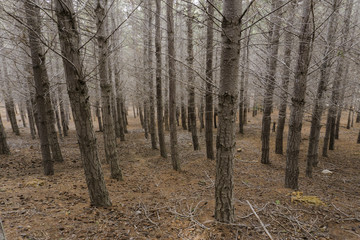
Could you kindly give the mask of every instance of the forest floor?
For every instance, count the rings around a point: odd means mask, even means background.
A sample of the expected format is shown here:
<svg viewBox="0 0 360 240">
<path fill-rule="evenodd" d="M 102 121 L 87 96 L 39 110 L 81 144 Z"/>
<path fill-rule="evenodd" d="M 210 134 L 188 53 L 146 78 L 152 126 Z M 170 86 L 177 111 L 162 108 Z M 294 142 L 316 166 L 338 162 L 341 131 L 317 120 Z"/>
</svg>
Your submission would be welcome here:
<svg viewBox="0 0 360 240">
<path fill-rule="evenodd" d="M 32 140 L 27 128 L 21 128 L 21 136 L 16 136 L 10 132 L 9 124 L 3 116 L 8 134 L 8 141 L 12 152 L 11 156 L 0 156 L 0 214 L 8 240 L 27 239 L 37 240 L 44 239 L 220 239 L 269 239 L 259 221 L 250 208 L 250 203 L 265 226 L 274 239 L 360 239 L 360 176 L 359 172 L 360 154 L 360 145 L 355 143 L 360 124 L 349 130 L 344 127 L 347 115 L 343 112 L 343 121 L 335 151 L 329 151 L 329 158 L 320 157 L 320 162 L 311 180 L 305 177 L 306 156 L 310 122 L 304 121 L 300 158 L 300 173 L 299 184 L 301 193 L 295 194 L 292 190 L 284 188 L 285 155 L 276 155 L 271 148 L 271 165 L 259 164 L 261 153 L 261 113 L 254 118 L 250 116 L 243 135 L 237 134 L 237 148 L 241 148 L 242 152 L 237 152 L 234 164 L 234 194 L 236 222 L 231 225 L 214 222 L 214 195 L 215 161 L 205 159 L 204 131 L 200 134 L 201 150 L 193 152 L 190 133 L 179 128 L 178 135 L 182 172 L 176 172 L 172 170 L 170 158 L 164 159 L 159 156 L 159 151 L 151 149 L 150 140 L 146 140 L 140 126 L 138 118 L 134 119 L 130 112 L 128 130 L 125 142 L 118 142 L 119 157 L 125 181 L 118 182 L 110 179 L 109 165 L 105 163 L 102 133 L 96 132 L 106 182 L 113 206 L 106 208 L 90 207 L 88 194 L 75 133 L 73 126 L 68 137 L 60 141 L 65 163 L 56 163 L 54 176 L 46 177 L 42 173 L 40 146 L 38 140 Z M 271 146 L 274 146 L 275 133 L 271 133 Z M 320 173 L 325 169 L 331 170 L 333 174 Z M 272 119 L 277 119 L 275 112 Z M 284 135 L 286 140 L 287 128 Z"/>
</svg>

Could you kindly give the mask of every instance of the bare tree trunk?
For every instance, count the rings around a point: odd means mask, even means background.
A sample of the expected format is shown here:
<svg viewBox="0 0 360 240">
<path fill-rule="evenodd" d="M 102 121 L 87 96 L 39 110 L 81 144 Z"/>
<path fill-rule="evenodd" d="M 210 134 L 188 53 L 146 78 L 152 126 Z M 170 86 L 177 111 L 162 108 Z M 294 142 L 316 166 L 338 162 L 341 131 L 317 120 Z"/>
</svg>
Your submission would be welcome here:
<svg viewBox="0 0 360 240">
<path fill-rule="evenodd" d="M 291 71 L 291 65 L 292 59 L 291 54 L 293 46 L 293 36 L 292 29 L 294 21 L 295 5 L 297 4 L 294 2 L 290 4 L 288 11 L 287 25 L 285 30 L 284 49 L 285 47 L 284 58 L 284 64 L 282 70 L 281 97 L 281 101 L 279 110 L 278 121 L 278 126 L 276 130 L 276 135 L 275 154 L 283 154 L 283 138 L 286 116 L 288 93 L 289 82 Z"/>
<path fill-rule="evenodd" d="M 35 139 L 36 135 L 36 132 L 34 118 L 32 105 L 30 99 L 27 99 L 26 102 L 26 106 L 28 118 L 30 130 L 31 135 L 32 139 Z"/>
<path fill-rule="evenodd" d="M 348 0 L 345 11 L 344 27 L 342 29 L 340 49 L 341 54 L 338 58 L 335 74 L 334 82 L 332 88 L 332 93 L 330 106 L 328 111 L 328 115 L 324 140 L 323 151 L 323 156 L 327 156 L 327 150 L 334 150 L 335 140 L 335 132 L 336 114 L 338 106 L 340 94 L 340 89 L 341 81 L 343 81 L 344 69 L 346 65 L 346 61 L 345 56 L 349 46 L 348 39 L 349 34 L 350 30 L 350 20 L 352 12 L 353 0 Z"/>
<path fill-rule="evenodd" d="M 200 132 L 201 132 L 203 128 L 204 130 L 205 125 L 204 120 L 204 99 L 205 98 L 201 97 L 200 104 L 199 116 L 200 120 Z"/>
<path fill-rule="evenodd" d="M 145 47 L 147 48 L 147 71 L 149 98 L 149 130 L 150 132 L 152 149 L 157 149 L 156 127 L 155 120 L 155 111 L 154 90 L 153 67 L 153 59 L 152 38 L 153 40 L 152 31 L 152 6 L 151 1 L 146 1 L 147 10 L 146 14 L 148 19 L 147 36 L 147 43 Z"/>
<path fill-rule="evenodd" d="M 161 0 L 156 0 L 156 4 L 155 27 L 155 44 L 156 66 L 156 90 L 157 112 L 157 118 L 158 134 L 160 151 L 160 155 L 165 158 L 167 157 L 164 132 L 163 112 L 162 87 L 162 67 L 161 44 L 161 24 L 160 20 L 161 12 Z"/>
<path fill-rule="evenodd" d="M 214 153 L 213 140 L 213 91 L 212 87 L 213 83 L 213 47 L 214 49 L 213 42 L 213 21 L 214 9 L 212 1 L 208 1 L 207 18 L 207 30 L 206 53 L 206 82 L 205 105 L 205 131 L 206 147 L 207 159 L 215 159 Z"/>
<path fill-rule="evenodd" d="M 20 112 L 21 119 L 23 123 L 23 127 L 25 128 L 27 127 L 26 122 L 26 114 L 24 110 L 24 103 L 21 101 L 18 105 Z"/>
<path fill-rule="evenodd" d="M 298 189 L 298 178 L 299 172 L 298 161 L 301 138 L 302 123 L 304 112 L 306 85 L 308 69 L 311 57 L 311 43 L 312 35 L 310 25 L 310 16 L 312 4 L 312 0 L 304 0 L 299 41 L 299 45 L 297 65 L 295 71 L 295 79 L 291 103 L 291 110 L 289 122 L 289 130 L 287 144 L 286 166 L 285 177 L 285 188 Z"/>
<path fill-rule="evenodd" d="M 98 206 L 111 206 L 111 202 L 107 191 L 98 155 L 95 136 L 91 119 L 91 114 L 88 90 L 84 76 L 80 57 L 79 46 L 79 34 L 73 4 L 71 0 L 56 0 L 56 11 L 60 43 L 63 56 L 63 60 L 70 101 L 73 113 L 76 130 L 85 172 L 86 181 L 90 196 L 91 205 Z"/>
<path fill-rule="evenodd" d="M 8 144 L 7 145 L 6 133 L 2 122 L 1 115 L 0 116 L 0 154 L 10 154 L 10 150 Z"/>
<path fill-rule="evenodd" d="M 183 130 L 187 130 L 187 115 L 186 108 L 184 100 L 184 93 L 182 90 L 181 95 L 181 123 Z"/>
<path fill-rule="evenodd" d="M 64 138 L 63 137 L 62 132 L 63 132 L 62 130 L 60 117 L 58 105 L 56 93 L 55 96 L 53 99 L 53 103 L 55 115 L 56 123 L 60 139 Z"/>
<path fill-rule="evenodd" d="M 166 74 L 165 77 L 165 89 L 164 94 L 165 98 L 164 110 L 164 120 L 165 130 L 168 131 L 170 130 L 169 125 L 169 96 L 168 92 L 169 82 L 168 74 Z M 166 61 L 167 61 L 165 70 L 166 68 L 168 71 L 168 56 L 166 56 Z"/>
<path fill-rule="evenodd" d="M 187 26 L 187 56 L 188 54 L 187 62 L 188 66 L 187 70 L 188 84 L 188 115 L 190 120 L 188 126 L 191 131 L 192 137 L 192 141 L 194 150 L 199 150 L 200 148 L 197 133 L 196 114 L 195 91 L 195 81 L 193 69 L 194 56 L 193 43 L 193 29 L 192 22 L 193 14 L 192 5 L 192 1 L 187 2 L 187 13 L 188 17 L 186 22 Z"/>
<path fill-rule="evenodd" d="M 269 155 L 270 145 L 269 147 L 270 140 L 271 118 L 272 109 L 273 105 L 273 96 L 275 85 L 275 79 L 277 64 L 277 58 L 278 54 L 280 33 L 281 21 L 281 15 L 280 10 L 273 13 L 270 21 L 273 26 L 270 30 L 271 35 L 268 50 L 269 50 L 268 54 L 267 74 L 265 78 L 266 84 L 265 94 L 264 99 L 264 109 L 262 121 L 262 132 L 261 136 L 262 144 L 262 150 L 261 163 L 266 164 L 270 163 Z M 273 0 L 273 10 L 277 9 L 280 6 L 281 2 L 280 0 Z"/>
<path fill-rule="evenodd" d="M 349 68 L 349 64 L 345 66 L 345 70 L 344 79 L 342 85 L 341 93 L 339 101 L 339 105 L 336 117 L 335 135 L 335 139 L 339 139 L 340 124 L 342 115 L 343 106 L 344 104 L 345 92 L 347 85 L 347 81 Z"/>
<path fill-rule="evenodd" d="M 216 164 L 215 197 L 215 219 L 221 222 L 232 223 L 234 219 L 233 190 L 233 162 L 235 147 L 235 137 L 236 127 L 235 123 L 236 117 L 238 94 L 239 93 L 238 80 L 239 53 L 240 49 L 240 30 L 241 0 L 223 0 L 223 8 L 222 33 L 222 46 L 220 70 L 219 109 L 219 123 L 216 144 L 217 151 Z"/>
<path fill-rule="evenodd" d="M 334 14 L 330 17 L 327 36 L 327 44 L 324 51 L 324 58 L 323 62 L 321 66 L 321 73 L 313 110 L 311 124 L 311 128 L 310 132 L 308 152 L 307 157 L 307 168 L 306 173 L 308 177 L 312 177 L 312 167 L 317 166 L 318 162 L 318 147 L 320 134 L 321 124 L 321 119 L 325 103 L 325 94 L 330 72 L 330 62 L 333 55 L 333 50 L 335 46 L 336 28 L 337 20 L 338 16 L 339 0 L 333 0 L 333 8 Z"/>
<path fill-rule="evenodd" d="M 97 27 L 98 29 L 97 34 L 99 54 L 99 68 L 100 82 L 102 105 L 102 114 L 104 122 L 104 135 L 104 146 L 106 155 L 106 159 L 108 163 L 110 163 L 111 174 L 111 178 L 118 180 L 122 180 L 122 174 L 119 166 L 117 149 L 116 142 L 115 130 L 114 121 L 111 103 L 111 91 L 112 85 L 109 78 L 108 73 L 108 43 L 106 39 L 106 21 L 105 8 L 107 5 L 107 0 L 97 0 L 95 10 L 97 21 Z"/>
<path fill-rule="evenodd" d="M 35 4 L 32 0 L 25 0 L 26 17 L 28 26 L 32 26 L 31 27 L 28 32 L 29 36 L 29 40 L 31 55 L 35 85 L 36 93 L 36 100 L 38 116 L 39 126 L 38 130 L 39 130 L 44 172 L 45 175 L 54 175 L 53 160 L 51 156 L 49 140 L 49 132 L 47 114 L 48 109 L 46 105 L 45 93 L 44 85 L 48 84 L 44 78 L 44 71 L 46 71 L 45 64 L 45 55 L 43 52 L 40 42 L 38 38 L 41 34 L 40 25 L 40 10 Z"/>
<path fill-rule="evenodd" d="M 15 110 L 15 106 L 13 98 L 11 94 L 11 92 L 9 84 L 9 79 L 7 65 L 6 60 L 4 55 L 1 60 L 2 60 L 3 71 L 4 83 L 4 87 L 2 90 L 5 103 L 6 112 L 8 117 L 10 121 L 11 126 L 14 133 L 19 136 L 20 134 L 19 128 L 17 122 Z M 2 47 L 3 43 L 1 41 L 0 43 L 0 47 Z"/>
<path fill-rule="evenodd" d="M 171 156 L 173 169 L 180 172 L 180 163 L 178 154 L 177 143 L 177 139 L 176 116 L 176 84 L 175 51 L 174 28 L 174 23 L 173 10 L 174 0 L 167 0 L 167 23 L 168 45 L 168 50 L 169 84 L 169 114 L 170 134 Z"/>
</svg>

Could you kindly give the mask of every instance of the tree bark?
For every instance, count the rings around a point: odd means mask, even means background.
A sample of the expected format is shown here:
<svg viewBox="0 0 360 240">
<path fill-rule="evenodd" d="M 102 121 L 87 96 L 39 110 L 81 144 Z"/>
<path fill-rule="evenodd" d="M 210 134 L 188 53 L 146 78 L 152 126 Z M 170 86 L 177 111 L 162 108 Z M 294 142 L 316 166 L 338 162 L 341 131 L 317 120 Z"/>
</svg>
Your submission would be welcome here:
<svg viewBox="0 0 360 240">
<path fill-rule="evenodd" d="M 156 92 L 157 114 L 157 120 L 158 134 L 160 151 L 160 155 L 165 158 L 167 157 L 164 132 L 163 112 L 162 81 L 162 63 L 161 48 L 162 50 L 161 43 L 161 24 L 160 20 L 161 12 L 161 0 L 156 0 L 156 4 L 155 27 L 155 44 L 156 66 Z"/>
<path fill-rule="evenodd" d="M 180 163 L 178 154 L 177 143 L 177 138 L 176 115 L 176 84 L 175 51 L 174 28 L 174 23 L 173 10 L 174 0 L 167 0 L 167 19 L 168 49 L 169 85 L 169 116 L 170 134 L 171 156 L 173 169 L 180 172 Z"/>
<path fill-rule="evenodd" d="M 188 115 L 190 120 L 188 126 L 191 132 L 192 136 L 192 141 L 194 150 L 199 150 L 200 148 L 197 133 L 196 113 L 195 92 L 195 81 L 193 69 L 194 56 L 193 37 L 193 27 L 192 23 L 193 19 L 192 0 L 187 3 L 187 13 L 188 17 L 186 22 L 187 26 L 187 56 L 188 54 L 187 62 L 188 66 L 187 70 L 188 86 Z"/>
<path fill-rule="evenodd" d="M 270 145 L 269 147 L 270 140 L 271 120 L 271 116 L 273 104 L 273 96 L 275 85 L 276 80 L 275 79 L 277 64 L 277 58 L 278 54 L 280 33 L 281 21 L 281 15 L 280 10 L 273 13 L 270 21 L 273 26 L 270 30 L 270 38 L 268 50 L 267 70 L 267 74 L 265 78 L 266 83 L 265 84 L 266 86 L 264 100 L 264 109 L 262 121 L 262 131 L 261 135 L 262 145 L 262 150 L 261 163 L 266 164 L 270 163 L 269 155 Z M 273 0 L 273 10 L 277 9 L 280 6 L 281 2 L 280 0 Z"/>
<path fill-rule="evenodd" d="M 299 173 L 298 160 L 300 147 L 302 123 L 304 112 L 306 85 L 308 69 L 311 57 L 311 42 L 312 36 L 310 28 L 310 16 L 312 5 L 312 0 L 304 0 L 299 41 L 298 59 L 295 74 L 295 79 L 292 97 L 291 100 L 291 110 L 289 122 L 289 130 L 287 144 L 286 169 L 285 176 L 285 188 L 298 189 L 298 177 Z"/>
<path fill-rule="evenodd" d="M 346 65 L 347 59 L 344 58 L 349 47 L 348 37 L 350 30 L 350 20 L 352 12 L 353 0 L 348 0 L 345 11 L 344 27 L 342 29 L 340 49 L 340 53 L 338 59 L 335 74 L 335 76 L 332 88 L 332 93 L 330 105 L 328 112 L 328 116 L 326 126 L 326 130 L 324 139 L 323 150 L 323 156 L 327 157 L 327 150 L 334 150 L 335 140 L 335 132 L 336 114 L 338 107 L 340 95 L 340 89 L 341 81 L 343 81 L 344 69 Z"/>
<path fill-rule="evenodd" d="M 219 123 L 216 144 L 217 151 L 216 164 L 215 197 L 215 219 L 221 222 L 232 223 L 234 219 L 233 192 L 233 162 L 235 146 L 235 137 L 236 127 L 235 123 L 236 117 L 238 94 L 239 93 L 238 80 L 239 53 L 240 49 L 240 30 L 241 0 L 223 0 L 223 9 L 222 32 L 222 47 L 220 69 L 219 109 Z"/>
<path fill-rule="evenodd" d="M 30 0 L 25 0 L 26 17 L 28 26 L 32 26 L 31 27 L 28 32 L 29 36 L 29 41 L 35 85 L 36 93 L 36 100 L 38 116 L 39 126 L 38 130 L 39 130 L 40 139 L 42 156 L 44 172 L 45 175 L 54 175 L 53 161 L 50 150 L 49 137 L 49 132 L 47 114 L 48 109 L 46 105 L 45 92 L 46 87 L 43 87 L 49 84 L 49 83 L 44 82 L 48 79 L 44 79 L 46 69 L 45 66 L 45 55 L 43 52 L 40 42 L 38 38 L 41 34 L 40 23 L 40 9 L 36 6 L 34 1 Z"/>
<path fill-rule="evenodd" d="M 107 4 L 107 0 L 97 0 L 95 10 L 97 23 L 97 34 L 99 57 L 99 65 L 100 85 L 101 91 L 102 109 L 102 113 L 104 124 L 103 123 L 104 133 L 103 132 L 104 140 L 104 145 L 106 157 L 107 162 L 110 163 L 111 174 L 111 178 L 118 180 L 122 180 L 122 174 L 119 166 L 115 132 L 115 128 L 111 102 L 111 91 L 112 85 L 108 73 L 108 43 L 106 39 L 106 23 L 107 19 L 105 13 L 105 8 Z"/>
<path fill-rule="evenodd" d="M 7 143 L 7 139 L 5 129 L 2 122 L 1 115 L 0 116 L 0 154 L 10 154 L 10 150 L 8 145 Z"/>
<path fill-rule="evenodd" d="M 153 67 L 153 59 L 152 38 L 153 40 L 152 31 L 152 6 L 151 1 L 146 1 L 147 6 L 147 10 L 146 14 L 148 19 L 147 34 L 147 44 L 143 47 L 147 47 L 147 71 L 148 84 L 149 90 L 148 88 L 149 100 L 149 130 L 150 132 L 152 149 L 157 149 L 156 127 L 155 118 L 155 111 L 154 90 Z"/>
<path fill-rule="evenodd" d="M 281 100 L 278 117 L 278 126 L 276 130 L 276 135 L 275 154 L 283 154 L 283 138 L 285 125 L 287 105 L 288 95 L 288 91 L 289 83 L 291 72 L 291 65 L 292 59 L 291 54 L 293 46 L 293 36 L 292 29 L 294 21 L 295 7 L 296 3 L 294 2 L 290 4 L 288 9 L 289 15 L 287 18 L 287 25 L 285 30 L 284 45 L 284 64 L 282 70 L 281 96 Z"/>
<path fill-rule="evenodd" d="M 211 0 L 208 1 L 207 18 L 207 29 L 206 52 L 206 82 L 205 105 L 205 133 L 206 147 L 207 159 L 215 159 L 214 153 L 213 140 L 213 81 L 213 41 L 214 43 L 213 36 L 213 21 L 214 9 L 213 4 Z"/>
<path fill-rule="evenodd" d="M 330 65 L 335 45 L 336 35 L 336 27 L 338 15 L 339 1 L 337 0 L 333 0 L 333 4 L 332 9 L 334 12 L 329 19 L 329 23 L 327 35 L 327 41 L 328 45 L 325 46 L 324 53 L 324 59 L 320 69 L 320 79 L 315 100 L 312 116 L 310 133 L 309 140 L 309 144 L 307 156 L 307 166 L 306 175 L 311 178 L 312 174 L 312 167 L 317 166 L 318 162 L 318 147 L 320 134 L 321 124 L 321 119 L 325 103 L 325 94 L 328 83 L 328 80 L 330 76 Z"/>
<path fill-rule="evenodd" d="M 107 191 L 98 155 L 95 136 L 91 119 L 91 114 L 88 90 L 81 62 L 79 48 L 79 38 L 78 25 L 75 16 L 73 4 L 71 0 L 56 0 L 56 11 L 60 43 L 61 43 L 61 50 L 63 57 L 63 61 L 69 96 L 79 143 L 85 172 L 86 181 L 90 196 L 91 205 L 98 206 L 111 206 L 111 202 Z"/>
</svg>

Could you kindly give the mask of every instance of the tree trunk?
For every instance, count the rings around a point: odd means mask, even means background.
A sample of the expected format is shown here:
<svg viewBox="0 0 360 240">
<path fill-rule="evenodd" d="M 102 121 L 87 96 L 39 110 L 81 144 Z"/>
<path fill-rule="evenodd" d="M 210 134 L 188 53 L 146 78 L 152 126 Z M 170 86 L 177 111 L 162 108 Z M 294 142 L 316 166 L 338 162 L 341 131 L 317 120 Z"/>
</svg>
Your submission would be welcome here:
<svg viewBox="0 0 360 240">
<path fill-rule="evenodd" d="M 31 27 L 28 32 L 29 36 L 29 43 L 30 47 L 33 70 L 34 82 L 35 80 L 36 98 L 37 110 L 38 114 L 39 128 L 38 128 L 40 137 L 41 149 L 43 162 L 44 174 L 47 175 L 54 175 L 53 160 L 51 156 L 49 140 L 49 132 L 47 114 L 48 109 L 46 105 L 45 93 L 44 85 L 48 85 L 48 83 L 44 82 L 48 79 L 44 79 L 46 69 L 45 66 L 45 55 L 43 52 L 38 36 L 41 36 L 40 23 L 39 21 L 40 17 L 40 10 L 35 4 L 32 0 L 25 0 L 26 17 L 28 26 L 32 26 Z"/>
<path fill-rule="evenodd" d="M 0 154 L 10 154 L 10 150 L 8 145 L 7 142 L 5 129 L 2 122 L 1 115 L 0 116 Z"/>
<path fill-rule="evenodd" d="M 173 169 L 180 172 L 180 163 L 178 154 L 177 143 L 177 139 L 176 116 L 176 84 L 175 51 L 174 28 L 174 23 L 173 10 L 174 0 L 167 0 L 167 23 L 168 45 L 168 50 L 169 84 L 169 114 L 170 134 L 171 156 Z"/>
<path fill-rule="evenodd" d="M 216 144 L 217 151 L 216 164 L 215 197 L 215 219 L 221 222 L 232 223 L 234 219 L 233 190 L 233 162 L 235 147 L 235 137 L 236 127 L 235 123 L 236 117 L 238 94 L 238 72 L 240 44 L 240 30 L 241 0 L 223 0 L 223 8 L 222 33 L 222 47 L 220 69 L 219 110 L 219 123 Z"/>
<path fill-rule="evenodd" d="M 62 132 L 63 132 L 62 130 L 60 117 L 58 105 L 57 98 L 57 96 L 55 96 L 53 100 L 53 103 L 55 115 L 56 123 L 60 139 L 64 138 L 63 137 Z"/>
<path fill-rule="evenodd" d="M 339 105 L 336 117 L 335 135 L 335 139 L 339 139 L 340 124 L 342 115 L 343 106 L 344 104 L 345 92 L 347 85 L 348 73 L 349 69 L 349 65 L 346 65 L 345 68 L 344 80 L 341 87 L 341 94 L 339 102 Z"/>
<path fill-rule="evenodd" d="M 295 7 L 296 3 L 295 2 L 291 3 L 288 10 L 289 14 L 287 20 L 287 25 L 285 31 L 284 48 L 284 64 L 282 70 L 281 96 L 281 100 L 278 117 L 278 126 L 276 130 L 276 135 L 275 154 L 283 154 L 283 138 L 285 125 L 287 105 L 289 81 L 291 72 L 291 63 L 292 59 L 291 54 L 293 46 L 293 34 L 291 31 L 293 26 L 294 20 Z"/>
<path fill-rule="evenodd" d="M 345 11 L 344 27 L 342 29 L 340 49 L 340 54 L 339 54 L 336 68 L 334 82 L 332 88 L 332 93 L 330 106 L 328 111 L 328 115 L 324 140 L 323 149 L 323 156 L 327 156 L 327 150 L 334 150 L 335 140 L 335 134 L 336 114 L 338 107 L 340 95 L 340 89 L 341 81 L 343 81 L 344 69 L 347 64 L 347 60 L 345 57 L 347 51 L 350 46 L 348 40 L 350 29 L 350 20 L 352 12 L 353 0 L 348 0 Z"/>
<path fill-rule="evenodd" d="M 88 90 L 83 71 L 81 61 L 79 49 L 79 35 L 73 4 L 71 0 L 56 0 L 56 11 L 59 35 L 63 57 L 63 61 L 71 106 L 72 108 L 76 130 L 85 172 L 86 181 L 90 196 L 91 205 L 98 206 L 111 206 L 111 202 L 108 195 L 98 155 L 95 136 L 91 119 L 91 114 Z"/>
<path fill-rule="evenodd" d="M 147 65 L 147 71 L 149 98 L 149 130 L 150 132 L 152 149 L 157 149 L 156 127 L 155 120 L 155 111 L 154 90 L 153 67 L 153 59 L 152 38 L 153 40 L 152 31 L 152 6 L 151 1 L 146 1 L 146 14 L 148 19 L 147 34 L 147 43 L 145 47 L 147 48 Z"/>
<path fill-rule="evenodd" d="M 286 170 L 285 175 L 285 188 L 298 189 L 298 177 L 299 173 L 298 160 L 300 147 L 302 123 L 304 112 L 307 76 L 311 55 L 311 40 L 312 36 L 310 24 L 310 16 L 312 4 L 312 0 L 304 0 L 299 41 L 298 59 L 295 74 L 295 79 L 291 103 L 291 110 L 289 122 L 289 130 L 287 142 Z"/>
<path fill-rule="evenodd" d="M 276 80 L 275 79 L 277 64 L 277 58 L 278 54 L 280 33 L 281 21 L 281 15 L 280 11 L 275 12 L 272 16 L 270 21 L 273 26 L 270 30 L 270 38 L 268 50 L 267 70 L 267 74 L 265 78 L 266 83 L 265 84 L 266 86 L 264 100 L 264 109 L 262 121 L 262 131 L 261 135 L 262 145 L 262 150 L 261 163 L 266 164 L 270 164 L 269 153 L 270 148 L 269 144 L 270 140 L 271 118 L 272 109 L 273 101 L 273 96 L 275 85 Z M 277 9 L 280 6 L 281 2 L 280 0 L 273 0 L 273 10 Z"/>
<path fill-rule="evenodd" d="M 197 133 L 196 113 L 195 92 L 195 85 L 194 87 L 195 81 L 193 67 L 194 58 L 193 35 L 193 26 L 192 24 L 193 18 L 192 1 L 190 0 L 187 4 L 187 13 L 188 17 L 186 22 L 187 26 L 187 56 L 188 54 L 187 62 L 188 66 L 187 70 L 188 86 L 188 115 L 190 120 L 188 126 L 191 132 L 192 136 L 192 141 L 194 150 L 199 150 L 200 148 Z"/>
<path fill-rule="evenodd" d="M 26 102 L 26 106 L 28 118 L 30 130 L 31 135 L 32 139 L 35 139 L 36 135 L 35 123 L 34 120 L 33 109 L 30 99 L 27 99 Z"/>
<path fill-rule="evenodd" d="M 156 0 L 156 4 L 155 27 L 155 44 L 156 66 L 156 92 L 157 114 L 157 120 L 158 134 L 160 151 L 160 155 L 165 158 L 167 157 L 164 132 L 163 112 L 162 87 L 162 67 L 161 44 L 161 28 L 160 30 L 161 24 L 160 20 L 161 12 L 161 0 Z"/>
<path fill-rule="evenodd" d="M 214 42 L 213 38 L 213 21 L 214 9 L 213 4 L 211 0 L 208 1 L 207 18 L 207 30 L 206 53 L 206 82 L 205 105 L 205 131 L 206 147 L 207 159 L 215 159 L 214 153 L 213 140 L 213 88 L 213 57 L 213 47 L 214 49 L 213 42 Z"/>
<path fill-rule="evenodd" d="M 318 149 L 320 133 L 321 125 L 321 119 L 325 103 L 325 96 L 326 88 L 328 84 L 328 80 L 330 76 L 331 63 L 331 59 L 333 55 L 333 50 L 335 46 L 335 42 L 336 26 L 337 23 L 339 2 L 338 0 L 333 0 L 333 4 L 332 9 L 334 12 L 329 19 L 329 23 L 327 35 L 327 41 L 328 45 L 325 46 L 324 53 L 324 59 L 320 69 L 320 79 L 315 100 L 312 116 L 310 133 L 309 140 L 309 144 L 307 156 L 307 166 L 306 175 L 310 178 L 312 175 L 312 167 L 317 166 L 318 162 Z"/>
<path fill-rule="evenodd" d="M 9 84 L 9 79 L 7 65 L 6 60 L 4 55 L 1 60 L 2 60 L 3 69 L 4 85 L 5 85 L 3 89 L 2 89 L 5 105 L 6 111 L 8 118 L 10 121 L 11 126 L 14 133 L 19 136 L 20 134 L 19 128 L 17 122 L 15 110 L 15 106 L 13 98 L 11 94 L 11 92 Z M 3 44 L 1 41 L 0 46 L 1 48 Z"/>
<path fill-rule="evenodd" d="M 107 19 L 105 13 L 105 8 L 107 5 L 107 0 L 97 0 L 95 10 L 98 30 L 97 35 L 99 55 L 99 65 L 100 86 L 101 90 L 102 110 L 104 133 L 103 132 L 105 153 L 107 162 L 110 163 L 111 174 L 111 178 L 118 180 L 122 180 L 122 174 L 119 166 L 117 148 L 116 143 L 115 128 L 114 121 L 111 103 L 111 91 L 112 85 L 109 78 L 108 71 L 108 43 L 106 39 L 106 23 Z"/>
<path fill-rule="evenodd" d="M 26 120 L 26 114 L 24 110 L 24 103 L 22 102 L 21 101 L 18 105 L 20 112 L 21 119 L 23 123 L 23 127 L 25 128 L 27 127 Z"/>
</svg>

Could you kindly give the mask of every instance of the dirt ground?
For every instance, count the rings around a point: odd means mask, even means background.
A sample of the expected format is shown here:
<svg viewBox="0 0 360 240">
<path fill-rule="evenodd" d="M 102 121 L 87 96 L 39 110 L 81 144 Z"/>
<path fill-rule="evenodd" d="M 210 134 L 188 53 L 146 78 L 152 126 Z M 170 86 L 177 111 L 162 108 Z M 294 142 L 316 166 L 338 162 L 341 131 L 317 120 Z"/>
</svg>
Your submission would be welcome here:
<svg viewBox="0 0 360 240">
<path fill-rule="evenodd" d="M 109 165 L 104 162 L 104 153 L 102 133 L 97 132 L 99 151 L 107 186 L 113 206 L 108 208 L 90 208 L 89 199 L 75 133 L 73 126 L 68 137 L 60 141 L 65 163 L 56 163 L 54 176 L 46 177 L 42 172 L 40 148 L 38 140 L 31 140 L 28 128 L 21 128 L 21 136 L 14 136 L 4 114 L 2 116 L 7 129 L 8 139 L 12 154 L 8 156 L 0 156 L 0 214 L 8 240 L 26 239 L 33 240 L 47 239 L 51 240 L 70 239 L 224 239 L 269 239 L 259 221 L 250 208 L 249 202 L 266 228 L 274 239 L 360 239 L 360 177 L 358 165 L 360 161 L 360 145 L 355 143 L 360 124 L 349 130 L 344 127 L 348 113 L 343 113 L 343 120 L 340 132 L 340 139 L 336 141 L 336 151 L 329 151 L 329 158 L 320 158 L 320 165 L 315 169 L 313 180 L 305 177 L 306 155 L 310 122 L 304 121 L 302 142 L 300 154 L 300 192 L 296 195 L 292 190 L 283 188 L 286 156 L 274 154 L 274 148 L 271 149 L 271 165 L 263 165 L 259 162 L 261 154 L 261 113 L 254 118 L 249 116 L 244 135 L 237 135 L 237 148 L 241 148 L 242 152 L 237 152 L 234 167 L 234 197 L 236 221 L 232 226 L 215 222 L 213 217 L 214 199 L 215 161 L 205 159 L 204 132 L 200 133 L 201 151 L 192 151 L 191 134 L 179 128 L 178 132 L 182 171 L 176 172 L 172 170 L 170 159 L 160 158 L 158 150 L 151 150 L 150 140 L 146 140 L 138 119 L 129 114 L 129 131 L 124 142 L 118 142 L 119 157 L 125 181 L 119 182 L 110 179 Z M 334 173 L 327 175 L 320 173 L 326 168 Z M 271 133 L 271 146 L 274 146 L 275 133 Z M 272 119 L 277 119 L 275 112 Z"/>
</svg>

